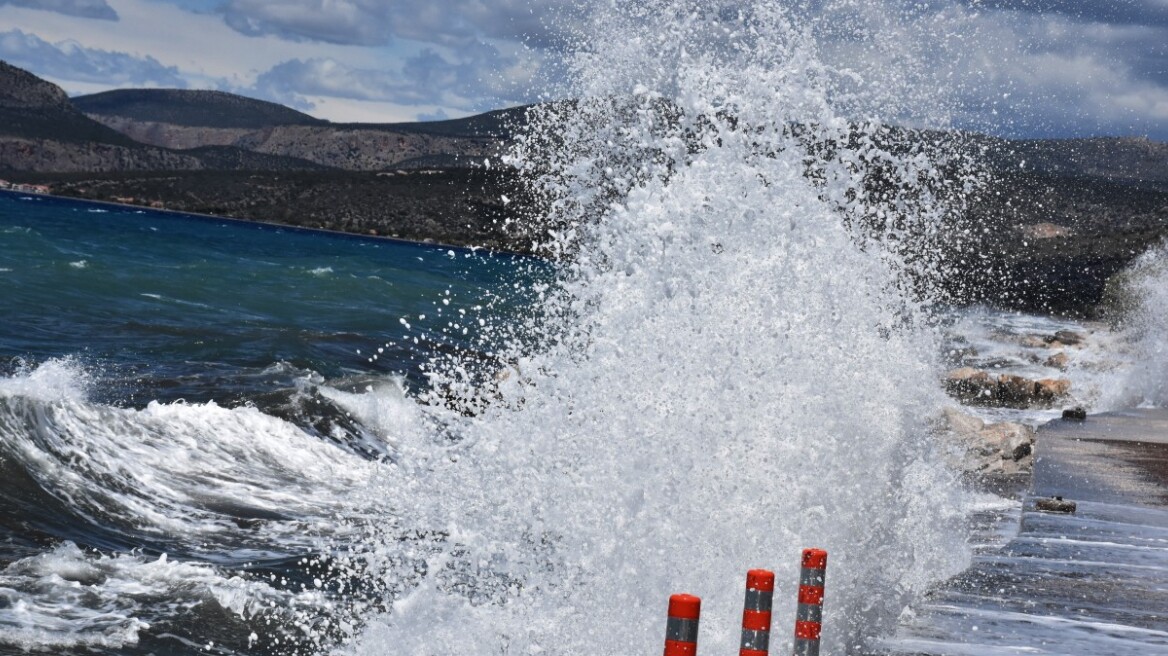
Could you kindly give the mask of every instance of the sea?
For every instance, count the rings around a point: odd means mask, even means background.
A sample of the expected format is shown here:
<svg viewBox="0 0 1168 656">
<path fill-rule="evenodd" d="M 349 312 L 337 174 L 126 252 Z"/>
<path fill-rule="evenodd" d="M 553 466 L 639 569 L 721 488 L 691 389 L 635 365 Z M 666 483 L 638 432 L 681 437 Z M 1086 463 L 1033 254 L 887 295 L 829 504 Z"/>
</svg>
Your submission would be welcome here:
<svg viewBox="0 0 1168 656">
<path fill-rule="evenodd" d="M 976 628 L 1010 620 L 987 606 L 994 581 L 977 578 L 949 598 L 952 582 L 991 559 L 1024 569 L 1027 556 L 1007 549 L 1025 512 L 1018 495 L 977 486 L 936 435 L 944 409 L 957 405 L 944 391 L 945 372 L 958 366 L 1072 381 L 1070 404 L 1095 412 L 1164 404 L 1165 258 L 1148 253 L 1125 276 L 1128 315 L 1117 325 L 946 304 L 930 283 L 949 263 L 936 238 L 970 186 L 984 183 L 974 163 L 915 148 L 881 126 L 892 121 L 947 120 L 944 90 L 919 88 L 917 73 L 931 65 L 912 44 L 940 28 L 913 22 L 916 3 L 725 3 L 654 0 L 600 5 L 566 34 L 563 102 L 535 107 L 506 158 L 544 199 L 550 235 L 535 257 L 348 235 L 23 194 L 0 192 L 0 654 L 645 654 L 662 649 L 668 595 L 682 591 L 702 596 L 701 653 L 737 649 L 745 570 L 770 567 L 778 580 L 772 651 L 791 651 L 800 550 L 819 546 L 830 553 L 823 654 L 1148 653 L 1145 640 L 1088 631 L 1060 652 L 1058 622 L 1018 628 L 1009 642 L 986 642 Z M 1035 409 L 965 408 L 985 420 L 1040 424 L 1060 416 L 1062 405 Z M 1062 369 L 1047 363 L 1049 337 L 1064 329 L 1083 336 Z M 898 54 L 845 68 L 826 45 L 844 43 L 852 54 Z M 1146 540 L 1148 572 L 1161 572 L 1157 533 Z M 1062 565 L 1071 578 L 1091 575 L 1071 560 Z M 942 182 L 960 173 L 957 194 Z"/>
</svg>

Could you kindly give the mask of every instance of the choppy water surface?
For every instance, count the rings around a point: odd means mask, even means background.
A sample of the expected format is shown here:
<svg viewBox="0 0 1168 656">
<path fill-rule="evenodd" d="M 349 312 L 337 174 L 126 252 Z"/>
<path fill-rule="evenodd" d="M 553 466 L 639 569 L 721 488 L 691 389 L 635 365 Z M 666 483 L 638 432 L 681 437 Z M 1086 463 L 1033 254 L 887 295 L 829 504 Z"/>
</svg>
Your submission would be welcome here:
<svg viewBox="0 0 1168 656">
<path fill-rule="evenodd" d="M 660 649 L 663 606 L 671 591 L 703 596 L 702 652 L 736 648 L 744 569 L 771 566 L 781 581 L 797 581 L 798 551 L 812 545 L 830 551 L 830 622 L 823 653 L 861 652 L 893 632 L 921 596 L 971 563 L 977 541 L 998 545 L 1001 525 L 970 523 L 979 511 L 1009 512 L 1010 505 L 967 491 L 936 447 L 931 428 L 947 400 L 939 386 L 955 331 L 991 355 L 1002 335 L 1047 320 L 973 310 L 940 317 L 929 284 L 947 265 L 934 243 L 961 200 L 943 181 L 965 166 L 941 148 L 921 151 L 883 123 L 944 117 L 944 93 L 914 89 L 913 3 L 826 3 L 826 8 L 650 1 L 593 11 L 569 61 L 573 103 L 540 108 L 509 159 L 547 196 L 555 267 L 509 257 L 16 197 L 0 196 L 0 274 L 9 293 L 0 300 L 0 419 L 4 541 L 0 547 L 0 650 L 66 653 L 645 653 Z M 876 66 L 853 71 L 819 58 L 817 39 L 841 37 L 840 25 L 864 26 L 859 54 L 900 53 Z M 794 596 L 776 598 L 776 627 L 793 622 Z M 789 638 L 776 628 L 773 649 L 789 650 Z"/>
</svg>

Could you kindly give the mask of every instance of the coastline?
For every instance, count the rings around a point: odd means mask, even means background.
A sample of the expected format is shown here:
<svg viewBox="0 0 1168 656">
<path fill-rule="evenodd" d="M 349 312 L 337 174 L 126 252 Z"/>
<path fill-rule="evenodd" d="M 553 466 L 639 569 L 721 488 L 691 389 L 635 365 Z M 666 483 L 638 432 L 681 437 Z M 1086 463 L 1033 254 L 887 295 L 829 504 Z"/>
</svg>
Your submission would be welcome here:
<svg viewBox="0 0 1168 656">
<path fill-rule="evenodd" d="M 1157 652 L 1168 647 L 1168 602 L 1161 592 L 1168 584 L 1168 550 L 1163 547 L 1168 528 L 1168 409 L 1132 409 L 1090 415 L 1084 420 L 1054 419 L 1039 427 L 1034 467 L 1028 491 L 1023 495 L 1014 533 L 1002 546 L 977 554 L 970 568 L 936 588 L 877 652 L 879 656 L 923 656 L 1014 652 L 1135 655 Z M 1052 512 L 1046 501 L 1057 497 L 1074 503 L 1072 512 Z"/>
<path fill-rule="evenodd" d="M 334 229 L 306 226 L 232 216 L 151 206 L 49 193 L 0 189 L 0 194 L 5 194 L 15 197 L 26 196 L 127 210 L 136 213 L 157 213 L 210 221 L 225 221 L 242 224 L 310 234 L 324 234 L 352 239 L 387 242 L 411 246 L 462 251 L 476 254 L 484 251 L 492 256 L 497 255 L 546 261 L 546 259 L 533 254 L 504 249 L 444 242 L 432 240 L 417 240 L 378 234 L 365 234 Z"/>
</svg>

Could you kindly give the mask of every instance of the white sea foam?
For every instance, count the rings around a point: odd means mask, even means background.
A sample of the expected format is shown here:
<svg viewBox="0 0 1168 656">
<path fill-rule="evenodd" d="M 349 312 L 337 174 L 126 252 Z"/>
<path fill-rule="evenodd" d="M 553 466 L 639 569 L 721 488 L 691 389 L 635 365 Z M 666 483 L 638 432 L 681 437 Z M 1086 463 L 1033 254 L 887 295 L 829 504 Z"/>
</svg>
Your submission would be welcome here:
<svg viewBox="0 0 1168 656">
<path fill-rule="evenodd" d="M 853 220 L 865 212 L 851 167 L 869 160 L 824 159 L 819 175 L 808 175 L 807 161 L 827 140 L 857 138 L 866 157 L 896 161 L 909 180 L 929 172 L 927 158 L 897 159 L 831 109 L 836 72 L 819 65 L 805 34 L 776 6 L 735 6 L 719 13 L 701 3 L 647 2 L 600 13 L 575 66 L 578 103 L 535 113 L 535 127 L 509 162 L 541 177 L 559 230 L 550 248 L 566 260 L 564 280 L 545 294 L 544 347 L 532 350 L 519 334 L 494 405 L 476 420 L 430 414 L 434 427 L 453 439 L 433 442 L 424 457 L 386 467 L 366 494 L 393 497 L 397 522 L 443 536 L 440 548 L 424 557 L 427 574 L 347 648 L 354 653 L 646 653 L 660 647 L 666 600 L 672 591 L 703 595 L 703 650 L 728 651 L 737 646 L 743 576 L 748 567 L 769 566 L 778 573 L 777 623 L 792 623 L 799 550 L 813 545 L 829 549 L 826 652 L 835 653 L 889 627 L 907 599 L 968 563 L 959 489 L 929 443 L 926 421 L 945 402 L 936 384 L 938 336 L 919 327 L 916 305 L 897 290 L 906 263 Z M 935 207 L 903 218 L 925 232 Z M 388 559 L 401 548 L 400 539 L 383 539 L 375 548 Z M 496 341 L 516 332 L 487 324 Z M 794 126 L 822 129 L 809 137 Z M 774 650 L 789 649 L 776 634 Z"/>
<path fill-rule="evenodd" d="M 294 622 L 296 613 L 290 609 L 325 606 L 321 593 L 313 590 L 292 591 L 275 588 L 262 581 L 244 579 L 203 563 L 178 562 L 165 556 L 153 557 L 131 554 L 108 556 L 85 552 L 69 541 L 40 554 L 13 562 L 0 571 L 0 615 L 0 644 L 39 652 L 83 648 L 123 648 L 136 645 L 155 617 L 172 621 L 207 604 L 215 604 L 243 619 L 265 614 Z"/>
<path fill-rule="evenodd" d="M 134 532 L 184 544 L 192 550 L 244 559 L 254 551 L 259 558 L 272 549 L 294 553 L 320 543 L 321 535 L 332 537 L 344 529 L 337 517 L 342 514 L 356 519 L 372 511 L 348 500 L 348 490 L 366 485 L 376 465 L 308 434 L 294 425 L 250 407 L 227 409 L 214 404 L 152 403 L 140 410 L 117 408 L 88 401 L 89 376 L 76 362 L 54 360 L 12 377 L 0 379 L 0 425 L 10 437 L 4 444 L 4 454 L 20 463 L 43 487 L 100 526 L 131 527 Z"/>
<path fill-rule="evenodd" d="M 90 375 L 75 360 L 52 360 L 0 379 L 0 459 L 30 476 L 44 492 L 61 501 L 82 520 L 72 530 L 122 536 L 128 543 L 161 545 L 195 559 L 239 565 L 252 561 L 329 553 L 340 559 L 362 529 L 389 517 L 389 498 L 351 495 L 354 490 L 366 490 L 378 465 L 252 407 L 224 408 L 214 404 L 152 403 L 140 410 L 111 407 L 89 401 Z M 360 601 L 337 605 L 316 585 L 299 590 L 235 575 L 208 564 L 146 557 L 133 553 L 102 557 L 65 543 L 43 554 L 15 562 L 0 572 L 0 618 L 0 644 L 36 650 L 88 647 L 118 648 L 135 644 L 154 616 L 172 620 L 200 604 L 213 602 L 247 620 L 266 608 L 279 623 L 298 627 L 299 640 L 312 644 L 325 641 L 327 632 L 345 631 Z M 352 567 L 364 561 L 348 558 Z"/>
<path fill-rule="evenodd" d="M 1116 283 L 1114 291 L 1123 314 L 1119 334 L 1114 350 L 1118 356 L 1126 356 L 1126 366 L 1116 372 L 1110 404 L 1116 407 L 1129 407 L 1137 405 L 1161 407 L 1168 403 L 1168 247 L 1160 246 L 1142 255 Z"/>
</svg>

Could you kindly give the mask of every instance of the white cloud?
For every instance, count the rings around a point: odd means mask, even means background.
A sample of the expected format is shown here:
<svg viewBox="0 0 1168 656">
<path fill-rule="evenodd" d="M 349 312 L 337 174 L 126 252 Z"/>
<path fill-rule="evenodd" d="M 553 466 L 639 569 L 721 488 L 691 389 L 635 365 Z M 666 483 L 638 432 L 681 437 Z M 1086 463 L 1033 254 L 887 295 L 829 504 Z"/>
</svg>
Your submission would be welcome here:
<svg viewBox="0 0 1168 656">
<path fill-rule="evenodd" d="M 251 35 L 270 34 L 288 39 L 371 46 L 384 45 L 398 38 L 452 46 L 475 40 L 527 41 L 539 48 L 561 41 L 563 30 L 580 12 L 575 3 L 568 0 L 435 0 L 405 4 L 375 0 L 227 0 L 221 10 L 227 24 L 243 33 Z"/>
<path fill-rule="evenodd" d="M 0 6 L 10 5 L 30 8 L 87 18 L 106 20 L 118 20 L 117 12 L 103 0 L 0 0 Z"/>
<path fill-rule="evenodd" d="M 66 41 L 53 44 L 18 29 L 0 33 L 0 58 L 24 68 L 33 70 L 40 75 L 56 79 L 83 82 L 98 82 L 114 86 L 183 87 L 187 83 L 176 68 L 165 66 L 152 57 L 137 57 L 126 53 L 87 48 L 73 41 Z"/>
</svg>

